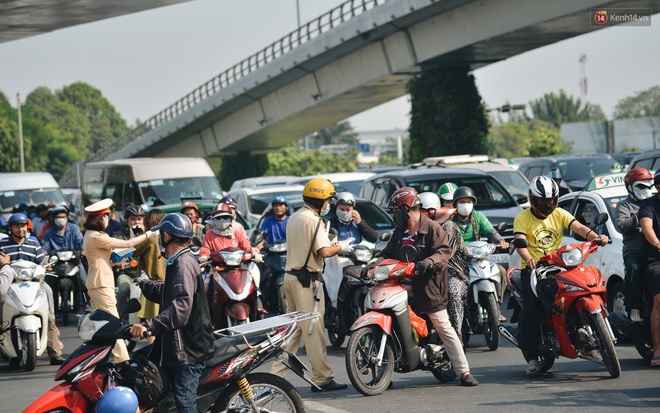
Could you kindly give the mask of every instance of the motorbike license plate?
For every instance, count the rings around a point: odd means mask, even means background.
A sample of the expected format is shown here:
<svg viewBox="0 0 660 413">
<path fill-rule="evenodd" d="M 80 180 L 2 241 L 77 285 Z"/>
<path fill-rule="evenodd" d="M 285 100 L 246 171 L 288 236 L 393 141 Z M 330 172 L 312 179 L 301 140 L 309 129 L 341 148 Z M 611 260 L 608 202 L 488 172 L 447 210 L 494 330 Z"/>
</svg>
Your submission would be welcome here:
<svg viewBox="0 0 660 413">
<path fill-rule="evenodd" d="M 488 257 L 488 260 L 500 264 L 508 264 L 509 262 L 509 255 L 507 254 L 493 254 Z"/>
</svg>

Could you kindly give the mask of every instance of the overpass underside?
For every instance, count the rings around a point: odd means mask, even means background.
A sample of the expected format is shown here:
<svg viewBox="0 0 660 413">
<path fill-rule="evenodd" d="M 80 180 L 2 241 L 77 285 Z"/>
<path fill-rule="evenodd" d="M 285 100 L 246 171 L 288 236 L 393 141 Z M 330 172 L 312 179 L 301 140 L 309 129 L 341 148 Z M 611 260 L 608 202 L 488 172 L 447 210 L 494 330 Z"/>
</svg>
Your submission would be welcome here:
<svg viewBox="0 0 660 413">
<path fill-rule="evenodd" d="M 473 69 L 540 47 L 602 28 L 591 27 L 590 9 L 608 7 L 630 8 L 635 7 L 660 8 L 660 0 L 636 1 L 495 0 L 489 1 L 445 0 L 392 0 L 342 24 L 337 28 L 321 35 L 236 81 L 167 123 L 148 132 L 111 155 L 107 159 L 152 156 L 207 156 L 217 153 L 257 153 L 277 149 L 336 122 L 406 94 L 406 83 L 424 67 L 445 67 L 468 64 Z"/>
</svg>

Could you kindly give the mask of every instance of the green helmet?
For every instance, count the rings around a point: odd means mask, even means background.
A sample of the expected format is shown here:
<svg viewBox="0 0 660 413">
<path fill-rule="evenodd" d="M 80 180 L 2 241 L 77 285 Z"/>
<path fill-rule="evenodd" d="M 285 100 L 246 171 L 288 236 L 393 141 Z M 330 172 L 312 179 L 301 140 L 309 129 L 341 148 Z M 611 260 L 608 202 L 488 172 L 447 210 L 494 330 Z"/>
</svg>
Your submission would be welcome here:
<svg viewBox="0 0 660 413">
<path fill-rule="evenodd" d="M 470 198 L 473 200 L 475 207 L 477 203 L 477 198 L 474 192 L 471 188 L 464 186 L 457 188 L 454 194 L 453 202 L 453 206 L 456 207 L 457 201 L 458 199 L 463 198 Z"/>
<path fill-rule="evenodd" d="M 454 192 L 458 187 L 457 185 L 451 182 L 447 182 L 441 186 L 438 192 L 439 196 L 441 197 L 443 201 L 449 202 L 453 201 Z"/>
</svg>

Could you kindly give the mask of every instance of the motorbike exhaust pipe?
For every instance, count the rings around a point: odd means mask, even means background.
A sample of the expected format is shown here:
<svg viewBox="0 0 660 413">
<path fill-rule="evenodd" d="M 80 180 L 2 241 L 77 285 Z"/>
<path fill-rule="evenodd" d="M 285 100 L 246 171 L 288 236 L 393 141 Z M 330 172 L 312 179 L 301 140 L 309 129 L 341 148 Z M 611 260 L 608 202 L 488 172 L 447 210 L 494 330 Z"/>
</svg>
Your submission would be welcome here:
<svg viewBox="0 0 660 413">
<path fill-rule="evenodd" d="M 519 342 L 518 341 L 509 331 L 507 328 L 501 325 L 498 327 L 500 334 L 516 346 L 520 348 Z"/>
</svg>

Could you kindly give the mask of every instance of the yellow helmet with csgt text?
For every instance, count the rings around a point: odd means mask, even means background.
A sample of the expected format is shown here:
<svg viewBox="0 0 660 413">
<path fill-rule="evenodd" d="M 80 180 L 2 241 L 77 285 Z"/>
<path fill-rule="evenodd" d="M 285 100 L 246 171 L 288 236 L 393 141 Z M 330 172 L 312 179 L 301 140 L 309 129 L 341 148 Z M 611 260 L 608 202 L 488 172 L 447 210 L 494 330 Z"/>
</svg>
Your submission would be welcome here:
<svg viewBox="0 0 660 413">
<path fill-rule="evenodd" d="M 335 190 L 334 186 L 328 179 L 322 178 L 314 178 L 309 181 L 305 186 L 302 193 L 303 197 L 324 200 L 335 196 Z"/>
</svg>

